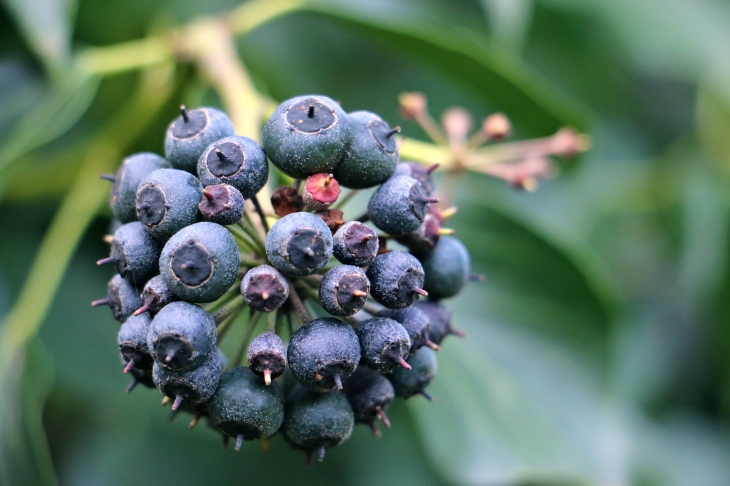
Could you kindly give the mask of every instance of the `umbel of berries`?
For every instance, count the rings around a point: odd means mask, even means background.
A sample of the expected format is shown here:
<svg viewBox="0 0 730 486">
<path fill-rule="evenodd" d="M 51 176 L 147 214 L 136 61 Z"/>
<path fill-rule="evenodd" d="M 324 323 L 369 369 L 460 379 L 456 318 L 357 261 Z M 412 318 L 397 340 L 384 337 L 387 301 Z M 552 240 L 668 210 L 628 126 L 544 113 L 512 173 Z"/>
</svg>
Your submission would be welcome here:
<svg viewBox="0 0 730 486">
<path fill-rule="evenodd" d="M 165 154 L 166 158 L 174 168 L 186 171 L 192 174 L 196 173 L 198 160 L 205 148 L 212 143 L 225 137 L 233 136 L 235 132 L 233 125 L 227 115 L 219 110 L 209 107 L 202 107 L 189 111 L 182 105 L 181 110 L 181 116 L 176 119 L 169 125 L 165 138 Z"/>
<path fill-rule="evenodd" d="M 357 111 L 349 114 L 351 137 L 351 144 L 334 173 L 335 177 L 343 186 L 356 189 L 369 188 L 384 182 L 393 175 L 398 161 L 398 149 L 394 135 L 401 130 L 397 127 L 392 129 L 389 125 L 376 114 L 365 111 Z"/>
<path fill-rule="evenodd" d="M 288 346 L 287 357 L 291 369 L 298 382 L 307 389 L 320 392 L 342 387 L 342 381 L 355 370 L 361 358 L 360 344 L 356 333 L 350 326 L 334 318 L 318 318 L 299 328 L 292 336 Z"/>
<path fill-rule="evenodd" d="M 262 378 L 256 375 L 248 368 L 239 366 L 225 371 L 221 376 L 216 392 L 207 403 L 207 409 L 211 419 L 215 425 L 226 434 L 236 438 L 236 450 L 239 450 L 244 440 L 254 440 L 271 436 L 280 428 L 284 420 L 284 400 L 279 385 L 274 382 L 267 386 Z"/>
<path fill-rule="evenodd" d="M 272 226 L 266 238 L 266 252 L 269 260 L 274 267 L 287 277 L 304 276 L 311 275 L 325 266 L 332 256 L 332 239 L 331 232 L 325 223 L 318 217 L 310 213 L 298 212 L 283 217 Z"/>
<path fill-rule="evenodd" d="M 326 449 L 333 447 L 347 439 L 351 434 L 354 427 L 354 416 L 353 411 L 344 393 L 335 390 L 320 394 L 297 385 L 286 401 L 285 418 L 282 429 L 285 438 L 290 444 L 307 452 L 309 464 L 313 452 L 317 452 L 319 462 L 324 459 Z"/>
<path fill-rule="evenodd" d="M 240 257 L 237 245 L 232 234 L 223 227 L 214 223 L 202 222 L 185 227 L 177 233 L 166 243 L 159 260 L 160 272 L 165 282 L 174 294 L 183 299 L 194 302 L 212 302 L 222 296 L 233 284 L 237 277 L 240 264 Z"/>
<path fill-rule="evenodd" d="M 262 136 L 264 150 L 276 167 L 289 176 L 302 179 L 317 173 L 331 173 L 342 158 L 349 145 L 349 123 L 346 114 L 335 101 L 325 96 L 309 95 L 290 99 L 279 105 L 263 129 Z"/>
</svg>

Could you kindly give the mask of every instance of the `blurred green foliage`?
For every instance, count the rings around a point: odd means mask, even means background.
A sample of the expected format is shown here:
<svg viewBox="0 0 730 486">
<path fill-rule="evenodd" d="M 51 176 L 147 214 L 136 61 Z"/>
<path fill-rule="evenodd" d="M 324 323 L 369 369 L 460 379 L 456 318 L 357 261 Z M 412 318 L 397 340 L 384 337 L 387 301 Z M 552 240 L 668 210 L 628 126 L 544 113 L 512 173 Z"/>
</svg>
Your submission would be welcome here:
<svg viewBox="0 0 730 486">
<path fill-rule="evenodd" d="M 435 115 L 454 105 L 466 107 L 478 121 L 495 110 L 509 114 L 517 139 L 549 135 L 567 124 L 591 134 L 594 147 L 534 193 L 516 192 L 503 182 L 472 174 L 461 181 L 452 225 L 471 251 L 475 269 L 486 276 L 449 304 L 468 339 L 448 341 L 439 355 L 440 373 L 432 386 L 436 403 L 415 399 L 393 405 L 392 427 L 377 441 L 361 426 L 350 441 L 328 454 L 326 462 L 304 470 L 303 457 L 275 438 L 267 455 L 248 444 L 240 454 L 221 451 L 217 436 L 201 427 L 190 433 L 183 418 L 169 424 L 154 392 L 140 389 L 126 397 L 115 344 L 117 326 L 108 313 L 90 308 L 88 302 L 103 295 L 109 272 L 92 264 L 107 251 L 101 240 L 111 215 L 103 203 L 108 190 L 96 175 L 113 169 L 127 152 L 146 150 L 161 152 L 164 130 L 179 104 L 222 103 L 208 82 L 192 65 L 163 63 L 147 69 L 99 76 L 77 67 L 85 50 L 142 38 L 236 6 L 237 0 L 190 1 L 92 0 L 3 0 L 0 12 L 0 229 L 0 484 L 195 484 L 239 481 L 312 484 L 569 484 L 730 485 L 730 324 L 728 250 L 730 141 L 730 6 L 717 0 L 462 0 L 311 0 L 239 37 L 238 50 L 259 91 L 277 100 L 309 92 L 328 94 L 349 110 L 369 109 L 398 124 L 397 95 L 404 91 L 424 91 Z M 402 123 L 405 136 L 424 138 L 413 123 Z"/>
</svg>

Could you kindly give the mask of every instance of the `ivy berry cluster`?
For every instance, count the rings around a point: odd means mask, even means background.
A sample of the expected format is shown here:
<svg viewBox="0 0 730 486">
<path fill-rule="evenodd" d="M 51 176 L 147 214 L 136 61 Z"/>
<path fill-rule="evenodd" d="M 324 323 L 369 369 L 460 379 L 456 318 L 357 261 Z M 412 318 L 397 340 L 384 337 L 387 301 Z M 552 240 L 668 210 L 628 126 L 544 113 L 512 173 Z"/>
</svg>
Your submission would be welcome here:
<svg viewBox="0 0 730 486">
<path fill-rule="evenodd" d="M 124 370 L 135 378 L 128 391 L 139 383 L 163 393 L 163 404 L 172 403 L 173 414 L 188 412 L 194 416 L 191 427 L 203 418 L 223 436 L 225 446 L 234 437 L 237 451 L 245 440 L 266 439 L 280 431 L 290 445 L 322 460 L 326 450 L 348 439 L 356 422 L 368 424 L 379 437 L 378 419 L 390 427 L 386 411 L 395 397 L 431 396 L 426 389 L 437 373 L 436 352 L 447 334 L 462 334 L 451 326 L 451 312 L 440 302 L 457 294 L 471 277 L 469 255 L 463 244 L 441 225 L 455 210 L 437 210 L 431 170 L 413 162 L 400 162 L 395 134 L 399 132 L 376 114 L 364 111 L 347 113 L 331 98 L 311 95 L 294 98 L 280 104 L 262 130 L 262 144 L 236 134 L 228 115 L 209 106 L 186 111 L 169 125 L 164 142 L 165 157 L 146 152 L 127 157 L 115 175 L 102 176 L 114 182 L 109 204 L 119 227 L 109 239 L 110 255 L 97 264 L 113 264 L 118 273 L 109 281 L 107 297 L 91 304 L 109 306 L 115 319 L 122 323 L 117 337 Z M 340 209 L 357 190 L 376 187 L 365 212 L 357 218 L 346 222 Z M 294 181 L 279 186 L 270 197 L 275 214 L 266 214 L 257 196 L 269 182 L 269 159 L 278 170 L 274 179 Z M 229 358 L 217 347 L 237 322 L 242 326 L 240 341 Z M 390 239 L 409 251 L 387 249 Z M 351 193 L 340 199 L 341 187 L 351 188 Z"/>
</svg>

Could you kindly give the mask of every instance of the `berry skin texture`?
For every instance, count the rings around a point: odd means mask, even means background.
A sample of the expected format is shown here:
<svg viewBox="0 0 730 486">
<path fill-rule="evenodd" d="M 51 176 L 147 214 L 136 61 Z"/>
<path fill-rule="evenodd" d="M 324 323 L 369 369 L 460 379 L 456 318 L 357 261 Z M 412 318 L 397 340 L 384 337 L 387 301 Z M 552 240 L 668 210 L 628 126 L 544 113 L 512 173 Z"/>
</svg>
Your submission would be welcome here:
<svg viewBox="0 0 730 486">
<path fill-rule="evenodd" d="M 341 263 L 361 267 L 367 266 L 374 260 L 378 253 L 379 241 L 376 232 L 364 224 L 358 221 L 350 221 L 341 226 L 335 233 L 333 237 L 333 254 Z"/>
<path fill-rule="evenodd" d="M 158 262 L 162 246 L 160 242 L 151 237 L 140 222 L 133 222 L 121 226 L 114 235 L 111 245 L 110 255 L 108 259 L 100 260 L 97 264 L 113 263 L 120 275 L 138 287 L 158 272 Z"/>
<path fill-rule="evenodd" d="M 193 302 L 211 302 L 216 300 L 231 288 L 237 277 L 240 265 L 240 257 L 238 247 L 232 234 L 223 227 L 214 223 L 202 222 L 185 227 L 177 233 L 166 243 L 159 260 L 160 273 L 171 291 L 181 299 Z"/>
<path fill-rule="evenodd" d="M 430 322 L 429 339 L 435 344 L 440 345 L 444 338 L 448 335 L 452 334 L 460 337 L 464 337 L 464 333 L 453 328 L 451 324 L 452 316 L 452 312 L 446 307 L 437 302 L 429 301 L 417 302 L 414 306 L 426 314 Z"/>
<path fill-rule="evenodd" d="M 385 182 L 372 196 L 368 205 L 369 214 L 373 222 L 377 227 L 395 237 L 406 235 L 417 230 L 423 221 L 428 211 L 427 204 L 439 201 L 434 198 L 430 198 L 417 180 L 406 176 L 396 176 Z"/>
<path fill-rule="evenodd" d="M 227 184 L 206 186 L 202 191 L 203 196 L 198 206 L 204 220 L 221 225 L 231 225 L 237 223 L 243 217 L 244 209 L 244 197 L 237 188 Z"/>
<path fill-rule="evenodd" d="M 142 307 L 135 311 L 135 315 L 144 312 L 148 312 L 153 317 L 164 307 L 170 303 L 179 300 L 177 296 L 169 289 L 162 276 L 158 275 L 149 280 L 145 285 L 141 293 Z"/>
<path fill-rule="evenodd" d="M 272 226 L 266 238 L 266 253 L 271 264 L 284 275 L 288 277 L 307 276 L 317 272 L 328 263 L 332 255 L 332 239 L 331 232 L 325 223 L 318 217 L 310 213 L 298 212 L 283 217 Z"/>
<path fill-rule="evenodd" d="M 92 306 L 108 305 L 112 312 L 114 319 L 123 322 L 137 310 L 142 304 L 138 289 L 131 283 L 120 275 L 117 274 L 109 281 L 107 297 L 96 301 L 92 302 Z"/>
<path fill-rule="evenodd" d="M 247 360 L 250 370 L 256 375 L 264 378 L 265 385 L 270 385 L 273 379 L 283 374 L 286 367 L 286 355 L 287 351 L 281 338 L 271 331 L 266 331 L 253 339 L 248 348 L 247 353 Z"/>
<path fill-rule="evenodd" d="M 346 396 L 341 392 L 337 390 L 324 393 L 319 393 L 308 390 L 298 385 L 291 393 L 286 402 L 285 420 L 282 426 L 282 431 L 286 440 L 295 447 L 305 450 L 309 455 L 316 450 L 320 463 L 324 458 L 325 450 L 335 446 L 349 438 L 354 427 L 354 414 Z"/>
<path fill-rule="evenodd" d="M 429 348 L 425 347 L 419 350 L 415 353 L 407 360 L 412 369 L 399 368 L 387 376 L 393 385 L 396 396 L 407 399 L 417 394 L 425 396 L 431 402 L 433 398 L 425 389 L 434 378 L 438 370 L 436 353 Z"/>
<path fill-rule="evenodd" d="M 390 318 L 398 322 L 405 328 L 408 333 L 411 343 L 410 354 L 425 346 L 438 350 L 438 346 L 429 339 L 431 327 L 429 316 L 418 307 L 419 302 L 415 304 L 404 309 L 383 311 L 379 315 Z"/>
<path fill-rule="evenodd" d="M 174 168 L 186 171 L 192 174 L 196 173 L 198 160 L 204 150 L 212 143 L 223 138 L 235 135 L 235 130 L 232 123 L 226 114 L 216 109 L 209 107 L 203 107 L 188 111 L 182 108 L 183 114 L 172 122 L 168 127 L 165 138 L 165 154 L 166 158 Z"/>
<path fill-rule="evenodd" d="M 302 179 L 319 172 L 331 173 L 338 164 L 349 145 L 349 121 L 347 115 L 334 100 L 324 96 L 308 95 L 290 99 L 280 104 L 264 127 L 262 133 L 262 141 L 265 152 L 273 163 L 284 173 L 294 178 Z"/>
<path fill-rule="evenodd" d="M 319 392 L 327 391 L 336 388 L 341 388 L 341 382 L 355 370 L 361 358 L 360 342 L 354 330 L 348 325 L 334 318 L 318 318 L 304 325 L 295 331 L 290 340 L 287 352 L 287 358 L 291 369 L 298 382 L 307 389 Z"/>
<path fill-rule="evenodd" d="M 244 276 L 240 286 L 242 297 L 251 308 L 260 312 L 272 312 L 282 306 L 286 301 L 289 295 L 289 285 L 287 279 L 278 271 L 275 268 L 268 265 L 262 265 L 250 269 Z"/>
<path fill-rule="evenodd" d="M 203 187 L 198 179 L 190 174 L 181 170 L 173 169 L 158 169 L 150 174 L 141 182 L 137 192 L 136 201 L 137 216 L 148 232 L 158 240 L 165 241 L 181 229 L 196 222 L 199 216 L 198 205 L 201 200 Z"/>
<path fill-rule="evenodd" d="M 360 341 L 362 356 L 361 360 L 370 368 L 381 373 L 390 373 L 399 365 L 409 370 L 410 366 L 405 361 L 411 347 L 411 343 L 408 333 L 402 325 L 393 319 L 385 318 L 373 318 L 362 322 L 358 326 L 356 331 Z"/>
<path fill-rule="evenodd" d="M 423 267 L 425 272 L 424 288 L 428 293 L 430 299 L 437 300 L 452 297 L 458 294 L 468 280 L 471 273 L 470 266 L 470 257 L 467 249 L 458 239 L 450 236 L 442 236 L 434 249 L 416 255 Z"/>
<path fill-rule="evenodd" d="M 136 316 L 131 316 L 121 325 L 118 337 L 118 344 L 126 365 L 124 369 L 125 373 L 134 368 L 141 370 L 148 370 L 152 368 L 153 361 L 150 355 L 147 340 L 147 336 L 151 321 L 150 317 L 146 312 Z"/>
<path fill-rule="evenodd" d="M 268 164 L 262 147 L 252 139 L 239 136 L 221 138 L 206 147 L 197 162 L 197 175 L 204 186 L 227 184 L 238 189 L 244 198 L 248 199 L 256 195 L 268 180 Z"/>
<path fill-rule="evenodd" d="M 397 144 L 393 135 L 401 130 L 399 128 L 391 129 L 389 125 L 376 114 L 365 111 L 357 111 L 349 114 L 351 137 L 350 149 L 346 153 L 334 172 L 335 178 L 345 187 L 356 189 L 363 189 L 375 186 L 384 182 L 393 175 L 399 158 Z"/>
<path fill-rule="evenodd" d="M 123 223 L 129 223 L 137 220 L 135 199 L 139 185 L 146 176 L 157 169 L 170 167 L 169 163 L 162 157 L 153 153 L 145 152 L 132 155 L 124 159 L 115 176 L 115 181 L 109 202 L 114 216 Z"/>
<path fill-rule="evenodd" d="M 400 176 L 408 176 L 413 178 L 420 182 L 424 190 L 428 194 L 432 194 L 435 189 L 435 185 L 431 177 L 431 172 L 437 167 L 434 166 L 427 168 L 416 162 L 402 162 L 397 164 L 394 172 L 393 177 Z"/>
<path fill-rule="evenodd" d="M 319 301 L 325 311 L 336 316 L 349 316 L 355 314 L 365 305 L 370 286 L 364 271 L 357 267 L 350 265 L 340 265 L 330 270 L 324 275 L 319 288 Z"/>
<path fill-rule="evenodd" d="M 279 385 L 274 382 L 268 387 L 262 378 L 253 374 L 250 369 L 243 367 L 235 367 L 224 372 L 221 377 L 216 392 L 207 402 L 207 409 L 214 424 L 224 432 L 240 441 L 258 439 L 271 436 L 280 428 L 284 420 L 284 399 Z M 238 441 L 235 449 L 241 448 Z"/>
<path fill-rule="evenodd" d="M 169 304 L 162 309 L 151 322 L 147 336 L 147 345 L 154 360 L 162 367 L 168 369 L 190 369 L 201 364 L 211 352 L 215 353 L 214 349 L 216 342 L 216 326 L 211 315 L 198 306 L 184 301 L 177 301 Z"/>
<path fill-rule="evenodd" d="M 375 420 L 379 417 L 388 428 L 390 423 L 385 412 L 395 397 L 395 392 L 391 383 L 384 375 L 364 367 L 360 367 L 344 382 L 344 391 L 353 410 L 356 422 L 369 424 L 376 436 L 380 435 Z"/>
<path fill-rule="evenodd" d="M 332 174 L 318 173 L 308 177 L 304 183 L 302 191 L 302 196 L 305 207 L 308 210 L 318 211 L 327 209 L 336 202 L 340 194 L 340 189 L 338 181 L 334 178 Z"/>
<path fill-rule="evenodd" d="M 215 352 L 210 352 L 205 356 L 205 360 L 198 367 L 179 370 L 169 369 L 162 366 L 158 361 L 154 362 L 152 373 L 154 383 L 164 395 L 174 400 L 172 409 L 177 410 L 183 402 L 187 405 L 197 405 L 206 401 L 214 394 L 220 380 L 222 365 L 219 354 Z"/>
<path fill-rule="evenodd" d="M 414 303 L 420 295 L 426 294 L 422 289 L 424 278 L 424 271 L 417 259 L 408 253 L 400 251 L 392 251 L 378 256 L 368 268 L 367 275 L 371 284 L 371 294 L 377 302 L 390 309 L 399 309 L 407 307 Z"/>
</svg>

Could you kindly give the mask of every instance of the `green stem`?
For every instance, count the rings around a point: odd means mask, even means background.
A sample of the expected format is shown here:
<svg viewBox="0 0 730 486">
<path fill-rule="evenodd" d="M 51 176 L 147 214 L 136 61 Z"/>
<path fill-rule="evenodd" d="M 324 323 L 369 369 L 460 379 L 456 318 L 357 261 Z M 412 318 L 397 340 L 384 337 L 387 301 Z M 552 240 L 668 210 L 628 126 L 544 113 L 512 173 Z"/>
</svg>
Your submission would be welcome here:
<svg viewBox="0 0 730 486">
<path fill-rule="evenodd" d="M 213 315 L 213 319 L 217 326 L 221 324 L 224 320 L 231 316 L 237 315 L 245 305 L 246 303 L 243 299 L 239 293 L 239 296 L 219 310 Z"/>
<path fill-rule="evenodd" d="M 311 317 L 306 308 L 305 308 L 296 288 L 293 281 L 290 280 L 289 283 L 290 288 L 289 301 L 303 324 L 307 324 L 311 319 Z"/>
<path fill-rule="evenodd" d="M 239 314 L 230 316 L 226 319 L 218 326 L 217 331 L 217 343 L 220 344 L 226 336 L 228 331 L 233 327 L 233 323 L 243 314 Z"/>
<path fill-rule="evenodd" d="M 256 195 L 255 195 L 250 198 L 261 221 L 263 227 L 267 235 L 270 229 L 263 210 L 260 204 Z"/>
<path fill-rule="evenodd" d="M 265 254 L 265 245 L 261 239 L 253 224 L 248 215 L 244 212 L 244 220 L 240 221 L 238 222 L 238 226 L 252 239 L 257 246 L 261 254 Z"/>
<path fill-rule="evenodd" d="M 248 234 L 241 230 L 241 228 L 237 225 L 226 226 L 236 239 L 239 245 L 239 247 L 243 247 L 244 250 L 260 255 L 260 250 L 256 244 L 252 241 Z"/>
<path fill-rule="evenodd" d="M 240 259 L 241 265 L 246 266 L 251 268 L 262 265 L 264 262 L 261 260 L 254 259 L 250 259 L 245 255 L 241 254 Z"/>
<path fill-rule="evenodd" d="M 254 311 L 248 322 L 248 326 L 233 357 L 229 363 L 227 368 L 231 368 L 236 366 L 240 366 L 248 346 L 249 341 L 262 315 L 260 312 Z"/>
<path fill-rule="evenodd" d="M 267 317 L 266 331 L 270 331 L 271 332 L 276 333 L 276 327 L 278 312 L 278 310 L 274 310 L 274 311 L 270 313 Z"/>
</svg>

